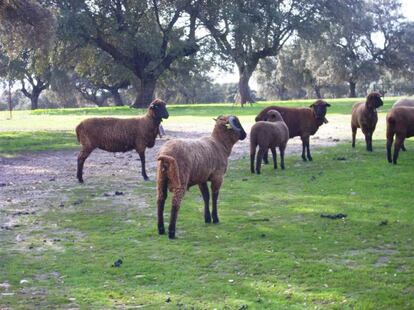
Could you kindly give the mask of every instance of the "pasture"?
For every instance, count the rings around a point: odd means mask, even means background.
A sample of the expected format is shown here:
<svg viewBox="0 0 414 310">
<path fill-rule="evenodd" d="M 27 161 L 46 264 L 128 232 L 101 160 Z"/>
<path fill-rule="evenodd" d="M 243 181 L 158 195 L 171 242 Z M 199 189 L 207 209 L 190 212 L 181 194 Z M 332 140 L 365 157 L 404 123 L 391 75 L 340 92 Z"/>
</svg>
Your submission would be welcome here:
<svg viewBox="0 0 414 310">
<path fill-rule="evenodd" d="M 264 102 L 242 108 L 221 104 L 168 106 L 170 118 L 163 123 L 168 135 L 157 142 L 155 147 L 147 151 L 149 182 L 144 182 L 139 174 L 140 166 L 136 152 L 115 155 L 99 151 L 94 152 L 85 163 L 85 185 L 78 184 L 76 178 L 76 155 L 79 147 L 73 129 L 82 119 L 93 116 L 107 116 L 128 117 L 138 112 L 128 107 L 25 111 L 16 111 L 10 121 L 6 112 L 0 113 L 0 308 L 24 309 L 31 308 L 54 308 L 235 309 L 412 309 L 414 305 L 414 212 L 413 205 L 414 142 L 410 139 L 405 143 L 409 152 L 401 153 L 397 167 L 386 163 L 385 138 L 385 113 L 396 98 L 386 98 L 380 111 L 378 126 L 374 136 L 374 153 L 366 153 L 362 134 L 358 132 L 356 149 L 351 148 L 350 110 L 355 99 L 328 100 L 332 105 L 327 114 L 328 124 L 322 126 L 310 141 L 314 162 L 303 162 L 299 155 L 300 146 L 297 137 L 287 144 L 286 171 L 275 171 L 269 166 L 262 166 L 262 175 L 252 175 L 249 170 L 248 141 L 239 142 L 234 149 L 219 199 L 220 225 L 204 224 L 202 199 L 197 187 L 191 188 L 184 198 L 177 224 L 177 240 L 158 235 L 156 224 L 155 157 L 160 145 L 170 138 L 196 138 L 210 133 L 213 126 L 212 118 L 222 114 L 238 115 L 247 132 L 259 110 L 272 103 Z M 277 102 L 287 106 L 308 106 L 312 101 Z M 320 214 L 339 214 L 347 214 L 343 219 L 322 218 Z M 168 219 L 171 202 L 167 199 L 166 214 Z"/>
</svg>

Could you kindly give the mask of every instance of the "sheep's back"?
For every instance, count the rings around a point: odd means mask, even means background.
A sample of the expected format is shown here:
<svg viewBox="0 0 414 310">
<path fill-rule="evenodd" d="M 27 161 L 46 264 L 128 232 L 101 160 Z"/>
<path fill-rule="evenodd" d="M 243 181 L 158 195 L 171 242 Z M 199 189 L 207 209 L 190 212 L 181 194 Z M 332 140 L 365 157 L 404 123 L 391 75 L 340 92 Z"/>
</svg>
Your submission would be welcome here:
<svg viewBox="0 0 414 310">
<path fill-rule="evenodd" d="M 214 173 L 221 172 L 225 172 L 227 165 L 227 157 L 222 155 L 218 145 L 210 137 L 197 140 L 171 140 L 165 143 L 161 148 L 158 155 L 167 155 L 175 158 L 179 169 L 180 179 L 181 183 L 190 186 L 202 183 L 207 182 Z"/>
<path fill-rule="evenodd" d="M 80 126 L 83 128 L 81 135 L 86 135 L 91 146 L 112 152 L 123 152 L 135 149 L 136 131 L 135 119 L 102 118 L 91 118 L 83 121 Z"/>
<path fill-rule="evenodd" d="M 284 144 L 288 141 L 289 137 L 289 130 L 285 122 L 281 121 L 275 122 L 259 121 L 252 126 L 251 131 L 251 141 L 255 141 L 256 145 L 259 145 L 263 147 L 272 147 L 279 146 Z"/>
<path fill-rule="evenodd" d="M 410 107 L 414 107 L 414 98 L 403 98 L 398 100 L 393 104 L 392 108 L 393 106 L 393 108 L 397 107 L 401 107 L 403 106 Z"/>
</svg>

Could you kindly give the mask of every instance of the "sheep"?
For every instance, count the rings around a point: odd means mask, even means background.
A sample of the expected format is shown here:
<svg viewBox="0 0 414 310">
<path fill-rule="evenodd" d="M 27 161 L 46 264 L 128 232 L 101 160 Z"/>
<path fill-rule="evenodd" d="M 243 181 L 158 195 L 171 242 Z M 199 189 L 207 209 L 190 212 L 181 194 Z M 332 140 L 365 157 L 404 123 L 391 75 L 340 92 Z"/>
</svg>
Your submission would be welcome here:
<svg viewBox="0 0 414 310">
<path fill-rule="evenodd" d="M 289 130 L 289 138 L 292 138 L 296 136 L 300 136 L 302 141 L 302 159 L 312 161 L 312 157 L 310 153 L 309 142 L 309 137 L 315 134 L 319 127 L 324 123 L 328 122 L 325 116 L 327 111 L 327 107 L 330 107 L 330 104 L 323 100 L 318 99 L 308 108 L 294 108 L 288 107 L 270 106 L 264 109 L 256 116 L 255 121 L 265 121 L 268 110 L 277 110 L 281 115 Z M 265 151 L 264 161 L 267 163 L 267 151 Z M 307 157 L 305 157 L 305 148 L 307 151 Z"/>
<path fill-rule="evenodd" d="M 371 92 L 367 97 L 365 102 L 359 102 L 354 105 L 352 111 L 351 125 L 352 133 L 352 147 L 355 148 L 355 140 L 357 128 L 361 128 L 362 131 L 365 136 L 366 146 L 367 151 L 372 152 L 372 136 L 376 126 L 378 119 L 377 113 L 376 109 L 383 105 L 383 102 L 381 98 L 381 94 L 376 92 Z"/>
<path fill-rule="evenodd" d="M 392 108 L 403 106 L 414 107 L 414 98 L 403 98 L 398 100 L 393 104 Z M 402 151 L 406 151 L 406 149 L 404 143 L 401 144 L 401 149 Z"/>
<path fill-rule="evenodd" d="M 157 170 L 157 197 L 158 219 L 158 231 L 160 235 L 165 233 L 163 213 L 168 190 L 173 193 L 171 214 L 168 230 L 168 235 L 170 239 L 175 239 L 176 223 L 179 209 L 186 190 L 195 185 L 198 185 L 204 201 L 204 215 L 205 223 L 211 223 L 211 216 L 214 223 L 219 223 L 217 208 L 217 201 L 219 193 L 228 164 L 228 157 L 230 156 L 233 145 L 239 140 L 245 140 L 246 134 L 237 117 L 233 116 L 218 116 L 214 129 L 210 137 L 205 137 L 198 140 L 184 140 L 176 139 L 166 142 L 161 148 L 159 152 Z M 211 181 L 212 201 L 212 217 L 209 208 L 209 200 L 210 196 L 207 181 Z"/>
<path fill-rule="evenodd" d="M 287 126 L 279 112 L 275 110 L 269 110 L 267 113 L 267 121 L 260 121 L 254 124 L 250 133 L 250 153 L 251 173 L 255 173 L 254 166 L 255 155 L 257 146 L 259 144 L 259 148 L 257 156 L 256 169 L 256 173 L 260 174 L 261 163 L 263 155 L 270 148 L 273 158 L 274 169 L 277 169 L 276 147 L 279 147 L 281 162 L 281 169 L 284 170 L 284 153 L 289 137 L 289 130 Z"/>
<path fill-rule="evenodd" d="M 145 149 L 154 147 L 156 137 L 159 131 L 159 126 L 163 118 L 166 119 L 169 117 L 165 102 L 159 99 L 155 99 L 149 106 L 146 115 L 126 119 L 112 118 L 90 118 L 81 122 L 76 128 L 77 139 L 81 145 L 81 149 L 78 156 L 77 177 L 80 183 L 83 183 L 83 169 L 84 163 L 93 150 L 97 148 L 111 152 L 126 152 L 135 149 L 138 153 L 140 157 L 142 168 L 141 172 L 144 180 L 149 180 L 145 167 Z"/>
<path fill-rule="evenodd" d="M 386 117 L 387 129 L 386 133 L 387 141 L 386 145 L 387 151 L 387 159 L 389 163 L 397 164 L 398 157 L 400 148 L 402 148 L 405 138 L 414 136 L 414 107 L 400 106 L 393 108 L 388 112 Z M 394 153 L 392 158 L 391 154 L 391 149 L 394 137 L 395 134 L 396 140 L 394 146 Z"/>
</svg>

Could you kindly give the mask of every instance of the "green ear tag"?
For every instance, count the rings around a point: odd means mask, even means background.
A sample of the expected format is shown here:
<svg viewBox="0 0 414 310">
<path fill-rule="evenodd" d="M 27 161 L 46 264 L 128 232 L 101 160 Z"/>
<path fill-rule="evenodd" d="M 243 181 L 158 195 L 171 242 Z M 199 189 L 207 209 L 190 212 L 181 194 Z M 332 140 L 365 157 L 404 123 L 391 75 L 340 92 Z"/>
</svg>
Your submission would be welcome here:
<svg viewBox="0 0 414 310">
<path fill-rule="evenodd" d="M 225 125 L 227 129 L 232 129 L 232 128 L 231 124 L 228 123 Z"/>
</svg>

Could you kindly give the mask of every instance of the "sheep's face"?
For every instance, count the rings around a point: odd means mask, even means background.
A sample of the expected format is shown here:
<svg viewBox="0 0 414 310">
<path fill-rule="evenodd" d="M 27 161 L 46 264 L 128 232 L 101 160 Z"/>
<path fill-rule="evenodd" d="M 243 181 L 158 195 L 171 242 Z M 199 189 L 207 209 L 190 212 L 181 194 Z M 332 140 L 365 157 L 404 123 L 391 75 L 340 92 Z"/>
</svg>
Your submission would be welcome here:
<svg viewBox="0 0 414 310">
<path fill-rule="evenodd" d="M 218 126 L 223 129 L 226 133 L 230 133 L 231 137 L 236 141 L 239 140 L 243 140 L 245 139 L 247 135 L 242 126 L 238 118 L 235 116 L 229 115 L 231 116 L 219 116 L 216 120 L 216 126 Z"/>
<path fill-rule="evenodd" d="M 269 110 L 266 114 L 265 120 L 271 122 L 283 121 L 283 119 L 281 115 L 278 111 L 274 110 Z"/>
<path fill-rule="evenodd" d="M 372 93 L 370 93 L 367 97 L 366 103 L 366 107 L 371 110 L 377 109 L 378 108 L 383 105 L 383 102 L 381 98 L 381 94 L 374 92 Z"/>
<path fill-rule="evenodd" d="M 313 109 L 316 119 L 321 120 L 322 120 L 325 122 L 327 122 L 325 118 L 325 116 L 327 112 L 327 108 L 330 107 L 330 104 L 322 100 L 317 100 L 316 102 L 311 105 L 310 106 L 311 109 Z"/>
<path fill-rule="evenodd" d="M 169 116 L 169 114 L 166 107 L 166 103 L 163 101 L 159 99 L 155 99 L 150 105 L 149 108 L 153 113 L 156 119 L 167 119 Z"/>
</svg>

